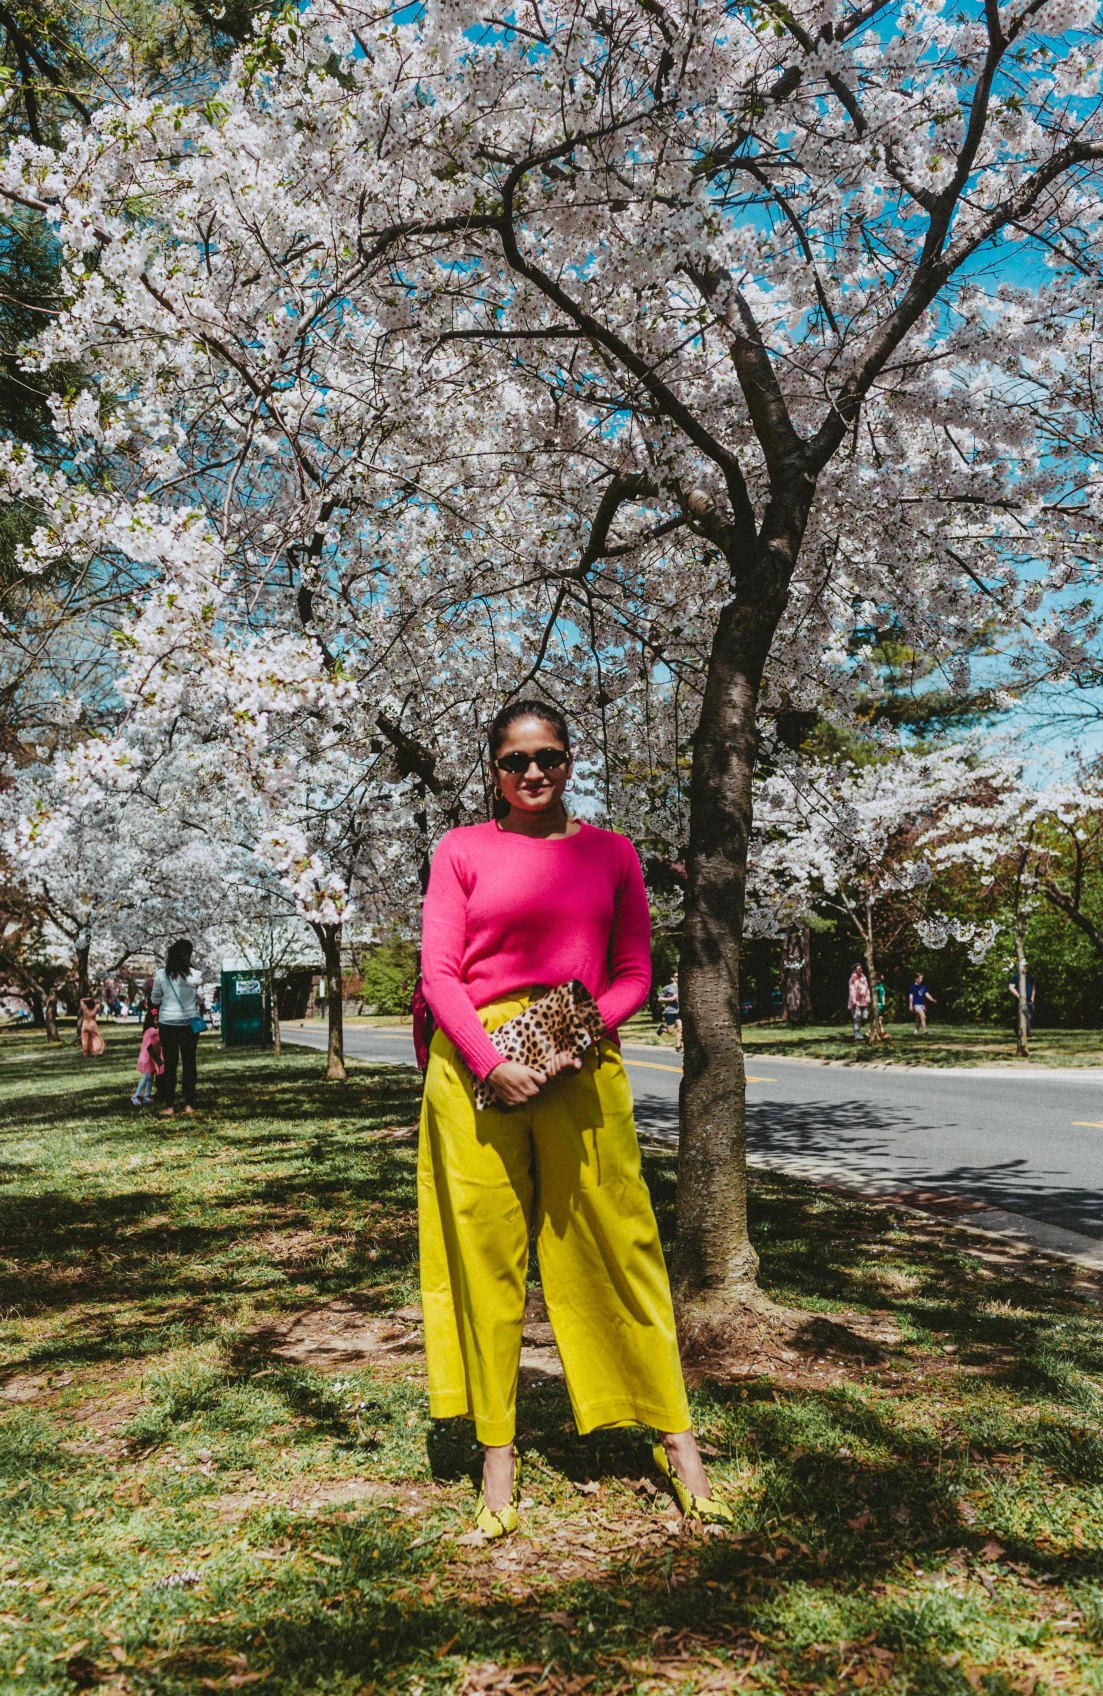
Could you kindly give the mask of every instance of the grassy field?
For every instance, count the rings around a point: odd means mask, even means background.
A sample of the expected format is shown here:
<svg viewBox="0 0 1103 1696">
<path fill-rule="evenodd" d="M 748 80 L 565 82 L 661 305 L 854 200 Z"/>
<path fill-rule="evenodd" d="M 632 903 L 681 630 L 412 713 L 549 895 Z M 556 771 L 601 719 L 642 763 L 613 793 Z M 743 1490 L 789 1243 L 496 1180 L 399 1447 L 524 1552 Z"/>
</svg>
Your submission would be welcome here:
<svg viewBox="0 0 1103 1696">
<path fill-rule="evenodd" d="M 1010 1027 L 942 1025 L 932 1020 L 925 1037 L 916 1037 L 912 1023 L 888 1025 L 888 1042 L 876 1046 L 854 1041 L 850 1025 L 814 1025 L 792 1028 L 780 1023 L 747 1024 L 743 1028 L 744 1046 L 751 1052 L 856 1065 L 909 1065 L 962 1067 L 1004 1065 L 1013 1068 L 1026 1066 L 1075 1067 L 1103 1065 L 1103 1030 L 1066 1030 L 1038 1029 L 1031 1041 L 1028 1059 L 1016 1058 L 1014 1034 Z M 657 1035 L 655 1021 L 647 1018 L 633 1020 L 622 1031 L 624 1038 L 674 1048 L 674 1038 Z"/>
<path fill-rule="evenodd" d="M 188 1694 L 208 1691 L 485 1696 L 893 1691 L 901 1696 L 1103 1692 L 1103 1456 L 1099 1286 L 1081 1272 L 959 1236 L 943 1224 L 756 1174 L 753 1223 L 766 1287 L 806 1316 L 786 1345 L 696 1370 L 692 1396 L 714 1470 L 739 1507 L 735 1535 L 686 1534 L 649 1475 L 639 1435 L 621 1430 L 580 1442 L 535 1307 L 520 1407 L 527 1505 L 522 1536 L 490 1549 L 467 1544 L 475 1456 L 465 1427 L 427 1422 L 417 1312 L 411 1124 L 417 1107 L 408 1070 L 355 1066 L 347 1086 L 324 1085 L 317 1055 L 226 1056 L 211 1037 L 200 1045 L 202 1118 L 165 1124 L 128 1107 L 136 1032 L 107 1028 L 108 1056 L 96 1063 L 23 1032 L 0 1040 L 0 1500 L 0 1691 Z M 671 1226 L 673 1163 L 654 1150 L 645 1158 L 665 1231 Z"/>
<path fill-rule="evenodd" d="M 743 1038 L 746 1049 L 775 1055 L 856 1065 L 916 1065 L 946 1067 L 1007 1066 L 1085 1067 L 1103 1065 L 1103 1030 L 1061 1030 L 1040 1028 L 1031 1040 L 1029 1059 L 1017 1059 L 1012 1026 L 948 1026 L 933 1019 L 926 1037 L 916 1037 L 911 1021 L 888 1026 L 888 1042 L 874 1047 L 867 1042 L 855 1043 L 849 1023 L 791 1028 L 775 1021 L 744 1025 Z M 674 1049 L 674 1037 L 658 1034 L 656 1020 L 644 1013 L 621 1028 L 625 1040 Z M 387 1015 L 347 1016 L 346 1025 L 392 1029 L 409 1025 L 410 1020 Z M 312 1026 L 322 1021 L 306 1021 Z"/>
</svg>

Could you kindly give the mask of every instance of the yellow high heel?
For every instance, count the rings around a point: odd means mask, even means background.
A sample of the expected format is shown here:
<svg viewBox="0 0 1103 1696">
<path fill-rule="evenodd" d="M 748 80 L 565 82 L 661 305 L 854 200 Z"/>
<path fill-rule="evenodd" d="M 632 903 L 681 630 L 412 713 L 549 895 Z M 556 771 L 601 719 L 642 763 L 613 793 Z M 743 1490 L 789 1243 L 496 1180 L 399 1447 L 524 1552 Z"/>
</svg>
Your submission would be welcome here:
<svg viewBox="0 0 1103 1696">
<path fill-rule="evenodd" d="M 708 1497 L 695 1496 L 677 1475 L 661 1441 L 652 1445 L 652 1457 L 658 1469 L 670 1486 L 676 1501 L 685 1517 L 694 1518 L 705 1524 L 731 1525 L 735 1523 L 734 1510 L 723 1496 L 715 1493 Z"/>
<path fill-rule="evenodd" d="M 520 1523 L 518 1508 L 520 1492 L 521 1458 L 519 1452 L 514 1448 L 514 1476 L 510 1502 L 500 1510 L 491 1510 L 486 1506 L 483 1491 L 480 1485 L 476 1512 L 475 1527 L 487 1541 L 498 1539 L 516 1532 Z"/>
</svg>

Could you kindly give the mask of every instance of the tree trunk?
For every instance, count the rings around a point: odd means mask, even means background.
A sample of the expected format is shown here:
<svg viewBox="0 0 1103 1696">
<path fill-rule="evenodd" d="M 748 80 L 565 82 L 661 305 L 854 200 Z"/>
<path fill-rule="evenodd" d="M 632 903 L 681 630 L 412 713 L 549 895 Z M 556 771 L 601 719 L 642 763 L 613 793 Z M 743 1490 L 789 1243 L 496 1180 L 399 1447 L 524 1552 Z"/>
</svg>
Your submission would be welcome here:
<svg viewBox="0 0 1103 1696">
<path fill-rule="evenodd" d="M 1044 880 L 1041 885 L 1042 891 L 1046 899 L 1085 935 L 1097 953 L 1103 958 L 1103 933 L 1086 914 L 1081 911 L 1078 903 L 1051 880 Z"/>
<path fill-rule="evenodd" d="M 58 1042 L 60 1038 L 57 1023 L 57 1005 L 58 997 L 56 988 L 51 988 L 43 1001 L 43 1011 L 47 1040 L 51 1042 Z"/>
<path fill-rule="evenodd" d="M 1017 1035 L 1016 1052 L 1019 1057 L 1029 1057 L 1029 1011 L 1027 997 L 1027 965 L 1024 946 L 1023 927 L 1017 921 L 1015 929 L 1016 968 L 1018 995 L 1016 1013 L 1016 1029 Z"/>
<path fill-rule="evenodd" d="M 781 981 L 783 1015 L 784 1021 L 791 1025 L 800 1025 L 809 1022 L 812 1016 L 811 987 L 810 933 L 808 925 L 797 925 L 787 929 L 783 945 Z"/>
<path fill-rule="evenodd" d="M 91 994 L 91 986 L 88 969 L 90 953 L 90 940 L 85 932 L 78 938 L 75 948 L 75 958 L 77 971 L 78 991 L 78 997 L 84 997 Z"/>
<path fill-rule="evenodd" d="M 876 976 L 872 901 L 867 900 L 867 922 L 863 943 L 867 980 L 870 990 L 870 1023 L 869 1040 L 871 1044 L 879 1044 L 885 1040 L 885 1029 L 877 1008 L 876 987 Z"/>
<path fill-rule="evenodd" d="M 271 1030 L 273 1053 L 275 1057 L 280 1057 L 282 1053 L 282 1042 L 275 969 L 270 969 L 267 973 L 269 1000 L 269 1011 Z"/>
<path fill-rule="evenodd" d="M 1017 987 L 1018 991 L 1016 1013 L 1016 1054 L 1021 1057 L 1027 1057 L 1029 1053 L 1029 1011 L 1026 998 L 1027 965 L 1025 955 L 1025 935 L 1027 920 L 1024 884 L 1033 837 L 1032 827 L 1025 843 L 1020 849 L 1015 878 L 1013 904 Z"/>
<path fill-rule="evenodd" d="M 740 1031 L 740 952 L 751 819 L 751 786 L 757 751 L 756 711 L 765 647 L 747 641 L 748 608 L 735 604 L 725 609 L 718 624 L 701 715 L 694 742 L 685 924 L 679 971 L 680 1002 L 684 1023 L 684 1067 L 681 1087 L 676 1240 L 672 1267 L 673 1283 L 681 1317 L 693 1324 L 710 1324 L 738 1310 L 763 1305 L 756 1283 L 758 1259 L 748 1235 L 745 1127 L 745 1072 Z"/>
<path fill-rule="evenodd" d="M 28 996 L 30 1007 L 32 1027 L 36 1029 L 46 1029 L 47 1025 L 44 998 L 38 989 L 31 989 Z"/>
<path fill-rule="evenodd" d="M 328 1032 L 326 1075 L 327 1080 L 344 1081 L 347 1077 L 343 1045 L 343 981 L 341 955 L 342 925 L 338 924 L 311 923 L 322 947 L 325 967 Z"/>
</svg>

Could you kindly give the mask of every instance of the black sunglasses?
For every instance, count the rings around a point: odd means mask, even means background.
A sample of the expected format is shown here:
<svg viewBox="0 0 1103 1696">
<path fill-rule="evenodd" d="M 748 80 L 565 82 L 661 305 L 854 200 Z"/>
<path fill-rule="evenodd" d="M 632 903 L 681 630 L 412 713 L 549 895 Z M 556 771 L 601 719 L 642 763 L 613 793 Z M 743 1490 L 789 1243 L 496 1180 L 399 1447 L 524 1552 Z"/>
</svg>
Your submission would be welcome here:
<svg viewBox="0 0 1103 1696">
<path fill-rule="evenodd" d="M 501 770 L 514 775 L 524 775 L 534 760 L 542 773 L 547 773 L 564 765 L 570 757 L 568 752 L 562 749 L 549 747 L 537 750 L 534 754 L 515 752 L 494 760 L 494 764 Z"/>
</svg>

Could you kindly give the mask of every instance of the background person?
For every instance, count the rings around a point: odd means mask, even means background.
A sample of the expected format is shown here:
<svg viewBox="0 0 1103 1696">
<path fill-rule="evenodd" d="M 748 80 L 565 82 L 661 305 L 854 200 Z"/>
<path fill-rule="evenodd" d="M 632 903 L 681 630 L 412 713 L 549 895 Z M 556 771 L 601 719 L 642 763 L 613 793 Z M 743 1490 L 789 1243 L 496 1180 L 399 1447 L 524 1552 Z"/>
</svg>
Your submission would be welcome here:
<svg viewBox="0 0 1103 1696">
<path fill-rule="evenodd" d="M 200 1011 L 197 996 L 199 977 L 192 974 L 193 945 L 189 939 L 179 939 L 168 948 L 164 967 L 155 972 L 151 993 L 151 1005 L 157 1009 L 164 1066 L 156 1087 L 163 1117 L 174 1115 L 178 1064 L 182 1075 L 183 1112 L 190 1117 L 194 1114 L 197 1077 L 197 1045 L 205 1022 Z"/>
<path fill-rule="evenodd" d="M 856 962 L 848 982 L 848 1010 L 851 1014 L 854 1040 L 861 1041 L 863 1037 L 863 1025 L 868 1017 L 871 1000 L 870 986 L 861 962 Z"/>
<path fill-rule="evenodd" d="M 80 998 L 78 1017 L 78 1035 L 83 1054 L 87 1057 L 101 1057 L 105 1051 L 105 1040 L 99 1028 L 98 1018 L 102 1010 L 102 1004 L 96 995 L 90 994 Z"/>
<path fill-rule="evenodd" d="M 423 912 L 422 987 L 437 1026 L 430 1045 L 420 1128 L 418 1191 L 422 1293 L 431 1416 L 472 1418 L 485 1456 L 476 1527 L 491 1538 L 517 1527 L 516 1401 L 530 1235 L 535 1230 L 544 1293 L 579 1433 L 622 1424 L 650 1425 L 662 1434 L 653 1454 L 686 1514 L 730 1521 L 731 1508 L 710 1490 L 690 1423 L 667 1275 L 649 1195 L 641 1173 L 631 1092 L 615 1039 L 616 1027 L 645 1004 L 650 981 L 649 908 L 638 857 L 626 837 L 571 819 L 562 800 L 572 769 L 568 728 L 561 714 L 539 702 L 522 701 L 499 713 L 489 728 L 489 749 L 497 816 L 486 824 L 451 830 L 437 846 Z M 562 1053 L 544 1070 L 501 1058 L 491 1034 L 545 989 L 577 979 L 595 996 L 609 1035 L 579 1059 Z M 489 1081 L 502 1105 L 480 1110 L 473 1099 L 473 1075 Z"/>
<path fill-rule="evenodd" d="M 927 1027 L 927 1004 L 937 1005 L 937 1000 L 926 986 L 922 972 L 917 972 L 909 991 L 908 1004 L 909 1010 L 914 1016 L 916 1034 L 925 1034 Z"/>
<path fill-rule="evenodd" d="M 682 1049 L 682 1022 L 680 1014 L 680 997 L 677 972 L 669 983 L 659 990 L 658 997 L 662 1009 L 663 1021 L 662 1030 L 668 1034 L 673 1033 L 676 1039 L 676 1052 Z"/>
<path fill-rule="evenodd" d="M 1035 985 L 1024 961 L 1025 983 L 1025 1024 L 1027 1037 L 1032 1036 L 1032 1031 L 1035 1003 Z M 1020 997 L 1018 971 L 1017 967 L 1012 970 L 1008 980 L 1008 989 L 1016 1005 L 1016 1026 L 1018 1022 L 1018 1008 Z"/>
<path fill-rule="evenodd" d="M 156 1009 L 152 1009 L 146 1014 L 143 1025 L 143 1035 L 137 1063 L 138 1082 L 131 1099 L 132 1105 L 141 1107 L 152 1102 L 155 1081 L 163 1073 L 164 1063 Z"/>
<path fill-rule="evenodd" d="M 873 992 L 873 1033 L 879 1038 L 884 1038 L 886 1034 L 885 1027 L 886 989 L 882 976 L 878 973 L 874 975 Z"/>
</svg>

